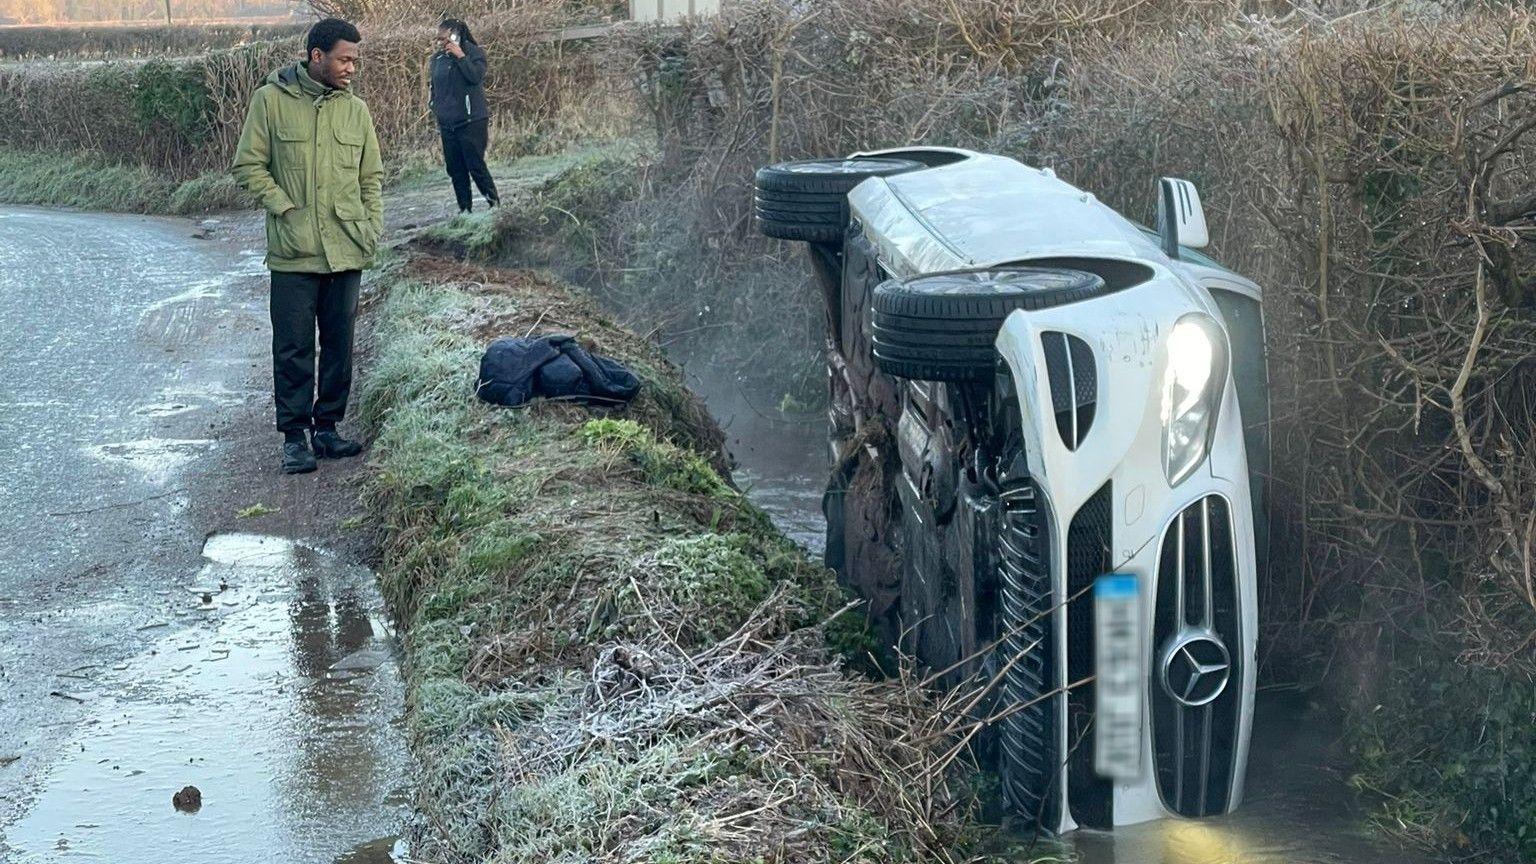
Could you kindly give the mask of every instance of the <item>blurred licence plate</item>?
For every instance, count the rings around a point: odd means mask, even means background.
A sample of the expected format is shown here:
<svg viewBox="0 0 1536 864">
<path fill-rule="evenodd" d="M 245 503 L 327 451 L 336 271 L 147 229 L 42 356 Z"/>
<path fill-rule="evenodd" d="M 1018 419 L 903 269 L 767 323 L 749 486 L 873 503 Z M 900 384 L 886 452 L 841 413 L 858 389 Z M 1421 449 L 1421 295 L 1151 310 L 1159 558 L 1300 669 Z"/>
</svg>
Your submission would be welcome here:
<svg viewBox="0 0 1536 864">
<path fill-rule="evenodd" d="M 1141 607 L 1136 575 L 1116 573 L 1099 576 L 1094 588 L 1096 667 L 1095 770 L 1104 777 L 1123 780 L 1138 778 L 1141 773 L 1141 672 L 1138 660 Z"/>
</svg>

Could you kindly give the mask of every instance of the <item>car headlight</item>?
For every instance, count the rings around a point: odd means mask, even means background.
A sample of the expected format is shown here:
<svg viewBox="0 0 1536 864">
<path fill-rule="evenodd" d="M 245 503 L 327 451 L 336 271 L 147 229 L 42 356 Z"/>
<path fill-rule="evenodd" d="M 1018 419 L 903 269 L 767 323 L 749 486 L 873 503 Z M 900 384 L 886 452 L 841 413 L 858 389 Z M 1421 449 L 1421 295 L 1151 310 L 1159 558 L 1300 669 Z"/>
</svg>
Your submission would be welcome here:
<svg viewBox="0 0 1536 864">
<path fill-rule="evenodd" d="M 1165 473 L 1170 484 L 1176 486 L 1192 474 L 1208 455 L 1224 390 L 1228 366 L 1228 346 L 1224 332 L 1210 316 L 1196 313 L 1180 318 L 1171 331 L 1167 344 L 1167 363 L 1163 376 L 1161 400 L 1161 419 L 1163 427 L 1163 454 Z"/>
</svg>

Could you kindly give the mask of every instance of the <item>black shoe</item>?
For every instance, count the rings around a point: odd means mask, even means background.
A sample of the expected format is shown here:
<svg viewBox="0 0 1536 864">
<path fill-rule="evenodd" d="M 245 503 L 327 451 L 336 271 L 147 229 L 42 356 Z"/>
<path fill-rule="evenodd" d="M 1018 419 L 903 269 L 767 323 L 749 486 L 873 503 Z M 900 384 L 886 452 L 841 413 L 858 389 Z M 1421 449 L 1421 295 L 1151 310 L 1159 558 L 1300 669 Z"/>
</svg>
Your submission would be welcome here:
<svg viewBox="0 0 1536 864">
<path fill-rule="evenodd" d="M 343 438 L 333 429 L 314 431 L 312 438 L 315 455 L 320 458 L 331 459 L 338 459 L 354 457 L 360 454 L 363 450 L 361 443 Z"/>
<path fill-rule="evenodd" d="M 485 199 L 488 207 L 493 209 L 500 206 L 499 197 L 493 196 L 486 196 Z"/>
<path fill-rule="evenodd" d="M 282 464 L 282 469 L 285 474 L 296 474 L 314 472 L 317 467 L 316 459 L 306 442 L 301 439 L 285 440 L 282 450 L 283 459 Z"/>
</svg>

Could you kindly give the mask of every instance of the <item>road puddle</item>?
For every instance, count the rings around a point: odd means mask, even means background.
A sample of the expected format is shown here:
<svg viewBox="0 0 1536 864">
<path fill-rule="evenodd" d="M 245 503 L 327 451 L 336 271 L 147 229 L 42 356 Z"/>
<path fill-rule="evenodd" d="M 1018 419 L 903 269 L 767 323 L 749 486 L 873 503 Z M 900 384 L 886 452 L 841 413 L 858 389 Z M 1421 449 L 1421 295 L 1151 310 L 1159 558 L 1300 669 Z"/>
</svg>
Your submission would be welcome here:
<svg viewBox="0 0 1536 864">
<path fill-rule="evenodd" d="M 361 844 L 336 858 L 334 864 L 402 864 L 408 860 L 408 850 L 403 838 L 387 837 Z"/>
<path fill-rule="evenodd" d="M 213 441 L 200 439 L 181 439 L 148 438 L 139 440 L 99 445 L 89 448 L 89 452 L 100 460 L 123 465 L 139 472 L 149 481 L 155 483 L 164 483 L 195 459 L 209 452 L 214 445 Z"/>
<path fill-rule="evenodd" d="M 311 547 L 276 537 L 228 533 L 208 538 L 203 569 L 171 595 L 197 623 L 168 632 L 134 660 L 71 683 L 69 707 L 87 716 L 48 775 L 30 813 L 7 829 L 5 841 L 17 861 L 253 862 L 389 862 L 393 841 L 371 841 L 398 831 L 408 811 L 408 754 L 397 718 L 403 710 L 403 688 L 396 660 L 396 645 L 371 573 Z M 197 787 L 201 806 L 188 813 L 173 807 L 172 797 L 189 786 Z"/>
</svg>

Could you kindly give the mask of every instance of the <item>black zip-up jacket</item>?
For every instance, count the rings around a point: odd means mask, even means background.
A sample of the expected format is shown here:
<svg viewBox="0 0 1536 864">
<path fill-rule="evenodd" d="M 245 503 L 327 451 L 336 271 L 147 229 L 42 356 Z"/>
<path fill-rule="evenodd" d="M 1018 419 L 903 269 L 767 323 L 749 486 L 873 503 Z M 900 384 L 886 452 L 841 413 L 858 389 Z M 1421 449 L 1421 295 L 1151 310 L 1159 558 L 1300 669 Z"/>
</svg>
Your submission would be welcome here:
<svg viewBox="0 0 1536 864">
<path fill-rule="evenodd" d="M 431 107 L 439 125 L 446 129 L 456 129 L 470 122 L 489 118 L 490 113 L 482 84 L 487 68 L 485 51 L 475 44 L 461 44 L 465 57 L 457 58 L 446 52 L 439 52 L 433 57 L 431 65 Z"/>
</svg>

